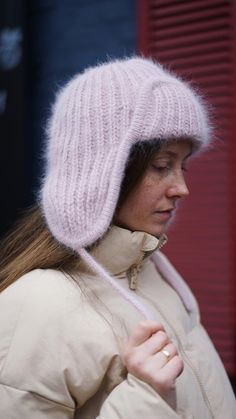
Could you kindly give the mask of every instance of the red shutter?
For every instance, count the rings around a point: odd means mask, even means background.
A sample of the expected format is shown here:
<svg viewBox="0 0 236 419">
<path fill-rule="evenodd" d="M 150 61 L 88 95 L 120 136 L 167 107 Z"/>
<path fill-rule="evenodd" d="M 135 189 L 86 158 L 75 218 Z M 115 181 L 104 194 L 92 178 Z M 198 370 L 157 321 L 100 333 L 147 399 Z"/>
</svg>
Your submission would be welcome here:
<svg viewBox="0 0 236 419">
<path fill-rule="evenodd" d="M 233 218 L 233 209 L 236 205 L 235 190 L 235 158 L 232 151 L 236 153 L 235 134 L 236 129 L 233 114 L 234 62 L 233 1 L 205 0 L 140 0 L 139 9 L 139 49 L 144 55 L 156 58 L 198 87 L 213 106 L 213 122 L 216 128 L 215 133 L 216 138 L 214 148 L 199 159 L 191 163 L 188 181 L 191 191 L 190 196 L 183 205 L 175 224 L 169 231 L 169 242 L 165 251 L 192 288 L 200 304 L 202 320 L 221 356 L 229 374 L 236 374 L 235 331 L 236 281 L 236 243 L 235 230 L 236 224 Z"/>
</svg>

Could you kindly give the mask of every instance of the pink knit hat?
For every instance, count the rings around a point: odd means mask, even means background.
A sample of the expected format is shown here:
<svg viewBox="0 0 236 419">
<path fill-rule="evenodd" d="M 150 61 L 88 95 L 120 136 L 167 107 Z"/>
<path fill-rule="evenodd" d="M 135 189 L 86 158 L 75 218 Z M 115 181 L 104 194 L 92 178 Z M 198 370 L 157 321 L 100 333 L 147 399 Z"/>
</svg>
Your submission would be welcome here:
<svg viewBox="0 0 236 419">
<path fill-rule="evenodd" d="M 201 99 L 191 87 L 157 63 L 140 57 L 111 61 L 86 70 L 81 74 L 75 76 L 59 93 L 55 102 L 48 128 L 49 139 L 46 154 L 47 166 L 41 194 L 42 206 L 48 226 L 57 240 L 81 255 L 86 247 L 92 244 L 106 232 L 111 222 L 117 203 L 125 166 L 132 145 L 139 141 L 148 141 L 156 138 L 162 143 L 167 140 L 190 137 L 197 148 L 207 146 L 209 141 L 209 125 L 205 109 Z"/>
</svg>

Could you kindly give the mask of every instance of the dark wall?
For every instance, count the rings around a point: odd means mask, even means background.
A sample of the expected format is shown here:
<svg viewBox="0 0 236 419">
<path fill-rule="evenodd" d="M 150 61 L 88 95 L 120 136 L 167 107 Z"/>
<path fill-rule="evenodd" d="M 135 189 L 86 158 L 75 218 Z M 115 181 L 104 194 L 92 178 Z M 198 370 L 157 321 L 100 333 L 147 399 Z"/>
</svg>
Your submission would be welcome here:
<svg viewBox="0 0 236 419">
<path fill-rule="evenodd" d="M 17 208 L 22 205 L 24 192 L 24 156 L 25 142 L 24 127 L 26 103 L 25 86 L 26 88 L 26 67 L 25 44 L 25 12 L 24 1 L 6 0 L 0 2 L 0 138 L 1 144 L 0 159 L 0 179 L 1 193 L 0 216 L 0 234 L 7 229 L 16 216 Z"/>
<path fill-rule="evenodd" d="M 14 56 L 21 47 L 22 53 L 21 61 L 13 68 L 9 70 L 3 69 L 1 65 L 3 53 L 2 38 L 0 37 L 0 114 L 2 124 L 0 129 L 1 145 L 1 183 L 2 201 L 0 207 L 0 234 L 4 233 L 17 216 L 20 209 L 33 203 L 36 197 L 43 168 L 41 156 L 45 125 L 55 93 L 71 76 L 89 66 L 104 60 L 108 57 L 118 57 L 132 54 L 136 48 L 136 0 L 27 0 L 29 2 L 16 0 L 1 0 L 0 9 L 0 36 L 4 28 L 20 26 L 22 37 L 11 46 L 11 51 Z M 8 53 L 5 45 L 4 56 Z M 5 104 L 5 98 L 7 98 L 7 107 Z"/>
<path fill-rule="evenodd" d="M 51 103 L 58 88 L 71 76 L 89 66 L 106 59 L 107 56 L 116 57 L 132 54 L 135 50 L 136 44 L 136 0 L 69 0 L 65 1 L 39 0 L 32 1 L 28 15 L 28 26 L 30 57 L 30 94 L 29 99 L 30 107 L 29 112 L 31 121 L 28 134 L 29 142 L 29 159 L 27 179 L 29 193 L 28 198 L 29 204 L 34 198 L 34 192 L 37 188 L 39 176 L 42 170 L 42 163 L 38 158 L 44 135 L 43 131 Z"/>
</svg>

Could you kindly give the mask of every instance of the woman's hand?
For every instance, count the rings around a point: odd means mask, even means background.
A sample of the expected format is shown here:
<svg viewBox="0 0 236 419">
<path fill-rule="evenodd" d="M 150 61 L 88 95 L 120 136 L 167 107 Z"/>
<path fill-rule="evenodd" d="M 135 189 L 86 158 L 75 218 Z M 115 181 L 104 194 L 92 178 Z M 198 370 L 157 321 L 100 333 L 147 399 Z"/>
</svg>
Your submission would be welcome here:
<svg viewBox="0 0 236 419">
<path fill-rule="evenodd" d="M 146 320 L 138 324 L 129 339 L 123 354 L 123 361 L 128 371 L 129 372 L 138 378 L 152 386 L 155 391 L 163 397 L 171 390 L 174 388 L 176 378 L 180 375 L 183 370 L 183 361 L 179 356 L 176 347 L 170 340 L 161 324 L 156 321 Z M 166 355 L 161 351 L 166 350 Z"/>
</svg>

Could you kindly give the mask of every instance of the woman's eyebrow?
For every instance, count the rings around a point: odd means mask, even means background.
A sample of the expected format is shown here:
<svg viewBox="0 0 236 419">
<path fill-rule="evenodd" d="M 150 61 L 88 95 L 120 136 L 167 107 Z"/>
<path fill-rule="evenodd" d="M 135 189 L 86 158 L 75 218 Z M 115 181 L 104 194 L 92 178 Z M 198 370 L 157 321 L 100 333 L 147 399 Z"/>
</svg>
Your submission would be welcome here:
<svg viewBox="0 0 236 419">
<path fill-rule="evenodd" d="M 178 153 L 175 152 L 170 150 L 163 150 L 163 151 L 159 153 L 157 157 L 160 157 L 158 158 L 165 156 L 165 155 L 169 156 L 173 158 L 174 156 L 174 158 L 179 157 Z M 184 158 L 183 156 L 183 160 L 185 160 L 192 155 L 192 151 L 190 151 Z"/>
<path fill-rule="evenodd" d="M 191 157 L 191 156 L 193 153 L 191 150 L 184 158 L 183 160 L 185 160 L 190 157 Z"/>
</svg>

